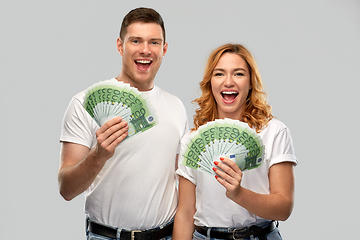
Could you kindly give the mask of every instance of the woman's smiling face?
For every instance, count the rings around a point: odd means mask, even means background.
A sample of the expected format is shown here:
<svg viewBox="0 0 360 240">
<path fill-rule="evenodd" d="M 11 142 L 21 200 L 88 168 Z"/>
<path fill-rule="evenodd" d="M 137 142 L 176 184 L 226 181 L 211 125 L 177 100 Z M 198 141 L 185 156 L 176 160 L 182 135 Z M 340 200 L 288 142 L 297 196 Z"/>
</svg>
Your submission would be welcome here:
<svg viewBox="0 0 360 240">
<path fill-rule="evenodd" d="M 211 80 L 212 92 L 216 102 L 217 102 L 217 107 L 219 118 L 230 118 L 234 119 L 241 120 L 241 115 L 245 109 L 246 100 L 250 89 L 251 89 L 250 78 L 250 74 L 248 65 L 244 59 L 237 55 L 233 53 L 224 53 L 215 67 L 212 74 Z"/>
</svg>

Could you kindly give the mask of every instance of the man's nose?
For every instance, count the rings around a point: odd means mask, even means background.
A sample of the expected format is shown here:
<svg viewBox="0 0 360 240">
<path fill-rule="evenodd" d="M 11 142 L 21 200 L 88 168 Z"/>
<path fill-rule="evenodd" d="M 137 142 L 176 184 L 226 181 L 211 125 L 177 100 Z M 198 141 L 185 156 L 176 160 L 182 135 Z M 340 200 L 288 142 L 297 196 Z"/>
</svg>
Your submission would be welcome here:
<svg viewBox="0 0 360 240">
<path fill-rule="evenodd" d="M 150 55 L 151 53 L 149 45 L 147 42 L 144 42 L 141 47 L 140 52 L 141 53 L 145 55 Z"/>
</svg>

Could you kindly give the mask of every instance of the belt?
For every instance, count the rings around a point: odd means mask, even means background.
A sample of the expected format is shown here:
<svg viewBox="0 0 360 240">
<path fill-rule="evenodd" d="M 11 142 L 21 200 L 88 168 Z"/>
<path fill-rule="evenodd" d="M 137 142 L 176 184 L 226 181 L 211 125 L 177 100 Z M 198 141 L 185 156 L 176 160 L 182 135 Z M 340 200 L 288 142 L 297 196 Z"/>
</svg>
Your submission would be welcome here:
<svg viewBox="0 0 360 240">
<path fill-rule="evenodd" d="M 126 230 L 122 230 L 120 234 L 120 240 L 158 240 L 167 236 L 168 236 L 172 235 L 173 223 L 167 225 L 162 228 L 158 228 L 146 230 L 134 230 L 130 231 Z M 111 238 L 116 239 L 117 234 L 117 230 L 113 228 L 108 227 L 91 221 L 88 221 L 88 227 L 89 231 L 95 234 Z"/>
<path fill-rule="evenodd" d="M 210 232 L 210 236 L 208 236 L 212 238 L 225 239 L 243 239 L 250 238 L 251 234 L 254 237 L 259 237 L 260 240 L 262 239 L 266 239 L 266 235 L 270 233 L 274 230 L 275 230 L 277 226 L 273 220 L 270 224 L 264 227 L 263 228 L 258 226 L 254 225 L 247 227 L 241 228 L 237 228 L 230 232 L 226 232 L 218 231 L 211 229 Z M 197 231 L 203 235 L 207 236 L 208 227 L 205 227 L 195 226 L 196 231 Z"/>
</svg>

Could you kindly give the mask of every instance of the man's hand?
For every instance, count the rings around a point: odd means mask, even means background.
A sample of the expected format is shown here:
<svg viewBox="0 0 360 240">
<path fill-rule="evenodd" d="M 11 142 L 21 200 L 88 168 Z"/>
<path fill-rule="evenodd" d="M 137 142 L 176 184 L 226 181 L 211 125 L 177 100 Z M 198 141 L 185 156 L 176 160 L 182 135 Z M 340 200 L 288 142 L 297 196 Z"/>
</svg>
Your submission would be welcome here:
<svg viewBox="0 0 360 240">
<path fill-rule="evenodd" d="M 112 119 L 107 122 L 97 130 L 96 134 L 97 138 L 97 144 L 93 151 L 95 155 L 102 159 L 106 160 L 112 157 L 114 153 L 117 146 L 125 139 L 128 134 L 129 127 L 127 121 L 122 121 L 122 117 L 118 117 Z"/>
</svg>

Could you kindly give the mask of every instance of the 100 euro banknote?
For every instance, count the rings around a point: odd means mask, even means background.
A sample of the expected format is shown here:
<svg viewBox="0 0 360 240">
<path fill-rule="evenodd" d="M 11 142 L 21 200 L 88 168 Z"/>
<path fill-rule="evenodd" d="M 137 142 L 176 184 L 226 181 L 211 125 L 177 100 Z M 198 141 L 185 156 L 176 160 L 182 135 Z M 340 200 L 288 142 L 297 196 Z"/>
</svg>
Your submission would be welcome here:
<svg viewBox="0 0 360 240">
<path fill-rule="evenodd" d="M 121 117 L 129 123 L 128 138 L 140 132 L 143 132 L 158 124 L 157 117 L 155 110 L 144 96 L 137 89 L 132 87 L 128 84 L 113 79 L 113 80 L 102 81 L 93 85 L 86 90 L 83 105 L 85 109 L 100 127 L 106 122 L 115 117 Z"/>
<path fill-rule="evenodd" d="M 220 157 L 225 157 L 234 161 L 242 171 L 248 170 L 259 167 L 263 161 L 264 155 L 264 147 L 261 139 L 255 130 L 251 129 L 246 123 L 230 119 L 221 119 L 209 122 L 199 127 L 197 131 L 191 132 L 182 152 L 183 159 L 182 164 L 188 167 L 212 174 L 214 174 L 212 168 L 216 166 L 212 163 Z"/>
</svg>

